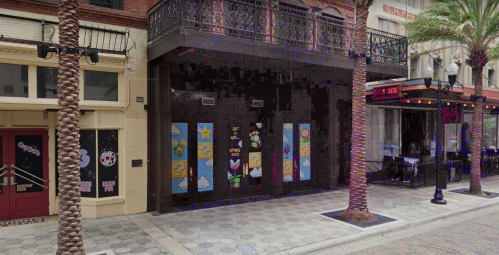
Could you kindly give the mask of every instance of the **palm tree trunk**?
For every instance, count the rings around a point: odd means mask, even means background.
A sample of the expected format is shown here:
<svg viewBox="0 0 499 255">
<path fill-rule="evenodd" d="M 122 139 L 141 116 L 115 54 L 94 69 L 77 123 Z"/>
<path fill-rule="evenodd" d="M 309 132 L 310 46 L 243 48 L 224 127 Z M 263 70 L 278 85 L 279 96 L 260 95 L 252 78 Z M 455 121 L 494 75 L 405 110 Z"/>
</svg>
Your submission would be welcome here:
<svg viewBox="0 0 499 255">
<path fill-rule="evenodd" d="M 79 57 L 76 53 L 60 52 L 59 57 L 58 86 L 59 107 L 58 118 L 58 130 L 59 138 L 58 142 L 59 184 L 59 220 L 58 249 L 56 254 L 85 254 L 83 244 L 81 218 L 80 168 L 79 121 L 80 116 L 79 101 Z M 58 13 L 59 17 L 59 35 L 60 47 L 77 48 L 79 35 L 79 23 L 78 19 L 79 11 L 79 0 L 60 0 Z"/>
<path fill-rule="evenodd" d="M 366 103 L 365 97 L 366 65 L 366 57 L 355 57 L 354 61 L 352 107 L 352 138 L 351 169 L 349 184 L 350 195 L 349 200 L 349 207 L 343 212 L 342 217 L 348 220 L 365 221 L 372 221 L 376 219 L 373 214 L 369 212 L 367 205 L 367 191 L 365 166 L 365 125 Z M 369 6 L 364 6 L 364 8 L 360 7 L 356 7 L 356 25 L 355 48 L 355 52 L 361 54 L 365 54 L 367 45 L 366 38 L 366 24 Z"/>
<path fill-rule="evenodd" d="M 471 160 L 472 169 L 470 183 L 470 188 L 469 192 L 475 194 L 482 194 L 482 190 L 480 181 L 481 177 L 481 168 L 482 136 L 483 106 L 483 100 L 479 99 L 475 104 L 473 116 L 472 133 L 472 162 Z M 475 88 L 475 95 L 481 96 L 483 95 L 482 84 L 482 77 L 483 67 L 478 66 L 472 69 L 473 80 Z"/>
</svg>

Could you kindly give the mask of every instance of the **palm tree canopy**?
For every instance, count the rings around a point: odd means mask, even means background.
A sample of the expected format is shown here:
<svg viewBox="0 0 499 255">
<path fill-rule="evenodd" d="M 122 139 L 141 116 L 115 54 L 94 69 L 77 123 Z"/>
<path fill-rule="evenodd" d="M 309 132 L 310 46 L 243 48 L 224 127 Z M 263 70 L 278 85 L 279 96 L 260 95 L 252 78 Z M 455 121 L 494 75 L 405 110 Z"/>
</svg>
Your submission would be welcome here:
<svg viewBox="0 0 499 255">
<path fill-rule="evenodd" d="M 462 43 L 470 54 L 483 51 L 488 56 L 488 60 L 498 59 L 499 55 L 499 50 L 488 47 L 495 39 L 499 37 L 499 0 L 432 0 L 432 5 L 428 7 L 418 15 L 414 21 L 406 23 L 407 35 L 409 43 L 424 42 L 439 40 L 443 40 L 454 41 Z"/>
</svg>

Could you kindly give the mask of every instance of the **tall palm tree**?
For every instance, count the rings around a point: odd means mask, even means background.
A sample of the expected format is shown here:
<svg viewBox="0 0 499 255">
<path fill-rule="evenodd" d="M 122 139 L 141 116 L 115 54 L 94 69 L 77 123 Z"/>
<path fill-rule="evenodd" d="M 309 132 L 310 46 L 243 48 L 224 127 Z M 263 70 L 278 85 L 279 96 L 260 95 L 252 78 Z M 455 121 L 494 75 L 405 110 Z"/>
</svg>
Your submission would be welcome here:
<svg viewBox="0 0 499 255">
<path fill-rule="evenodd" d="M 498 10 L 499 0 L 432 0 L 433 4 L 418 15 L 415 20 L 406 24 L 409 43 L 424 42 L 439 40 L 444 40 L 460 42 L 465 48 L 468 54 L 469 58 L 466 62 L 472 69 L 472 81 L 475 87 L 475 95 L 482 96 L 482 74 L 484 67 L 490 60 L 497 59 L 497 49 L 491 48 L 491 44 L 495 39 L 499 37 L 499 8 Z M 472 128 L 472 171 L 469 192 L 475 194 L 482 194 L 482 190 L 480 180 L 480 159 L 482 136 L 482 132 L 483 100 L 479 99 L 475 104 Z"/>
<path fill-rule="evenodd" d="M 352 148 L 351 171 L 349 183 L 350 196 L 349 201 L 349 207 L 343 212 L 342 217 L 348 220 L 365 221 L 372 221 L 376 219 L 373 214 L 369 212 L 367 205 L 367 194 L 365 152 L 365 121 L 366 103 L 365 99 L 366 63 L 366 59 L 365 55 L 367 46 L 366 35 L 366 25 L 368 14 L 368 8 L 372 5 L 374 0 L 354 0 L 356 11 L 356 15 L 355 52 L 364 57 L 358 56 L 354 58 L 354 62 L 352 104 Z"/>
<path fill-rule="evenodd" d="M 60 255 L 65 254 L 85 254 L 83 244 L 81 218 L 80 168 L 79 121 L 80 117 L 79 100 L 79 57 L 76 53 L 63 52 L 59 52 L 58 91 L 59 103 L 58 122 L 58 161 L 59 165 L 58 169 L 59 175 L 59 222 L 58 249 L 56 254 Z M 60 0 L 58 13 L 59 19 L 59 37 L 60 47 L 78 48 L 79 30 L 79 0 Z"/>
</svg>

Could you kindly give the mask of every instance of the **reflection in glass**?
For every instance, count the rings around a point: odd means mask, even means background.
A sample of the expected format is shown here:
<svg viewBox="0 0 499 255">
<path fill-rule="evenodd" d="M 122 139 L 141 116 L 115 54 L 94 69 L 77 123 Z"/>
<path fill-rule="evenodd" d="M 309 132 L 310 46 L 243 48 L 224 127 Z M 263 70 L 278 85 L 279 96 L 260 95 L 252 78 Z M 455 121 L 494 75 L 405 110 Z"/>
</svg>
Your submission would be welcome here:
<svg viewBox="0 0 499 255">
<path fill-rule="evenodd" d="M 496 149 L 497 139 L 497 115 L 489 114 L 484 114 L 483 117 L 483 141 L 482 148 L 489 150 L 494 150 Z"/>
<path fill-rule="evenodd" d="M 84 74 L 85 78 L 84 83 L 84 99 L 87 100 L 112 101 L 118 101 L 118 73 L 105 72 L 93 71 L 85 71 Z"/>
<path fill-rule="evenodd" d="M 58 98 L 57 92 L 58 74 L 58 68 L 47 67 L 37 66 L 37 98 Z"/>
<path fill-rule="evenodd" d="M 28 65 L 22 65 L 8 64 L 0 63 L 0 96 L 13 97 L 28 97 Z"/>
</svg>

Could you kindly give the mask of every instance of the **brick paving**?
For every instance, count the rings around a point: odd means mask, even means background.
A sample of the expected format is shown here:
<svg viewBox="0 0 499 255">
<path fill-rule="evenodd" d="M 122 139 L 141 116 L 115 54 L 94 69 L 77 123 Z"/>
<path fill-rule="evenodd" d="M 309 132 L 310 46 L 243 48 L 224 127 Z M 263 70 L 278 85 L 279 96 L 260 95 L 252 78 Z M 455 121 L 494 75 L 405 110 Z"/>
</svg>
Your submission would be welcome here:
<svg viewBox="0 0 499 255">
<path fill-rule="evenodd" d="M 244 254 L 236 246 L 245 245 L 252 247 L 259 254 L 270 254 L 320 242 L 358 234 L 369 229 L 363 230 L 348 224 L 329 219 L 319 215 L 323 212 L 344 209 L 348 204 L 349 193 L 347 189 L 333 191 L 310 195 L 284 198 L 251 203 L 166 214 L 154 216 L 149 213 L 92 220 L 84 220 L 84 245 L 88 253 L 112 249 L 117 254 L 173 254 L 150 236 L 132 220 L 145 219 L 194 254 L 206 255 L 213 254 Z M 449 184 L 443 195 L 449 204 L 445 206 L 434 205 L 429 202 L 434 192 L 434 187 L 421 188 L 414 190 L 401 187 L 390 187 L 374 185 L 368 185 L 368 200 L 370 211 L 399 220 L 393 223 L 403 225 L 415 220 L 448 212 L 481 205 L 498 199 L 489 199 L 449 192 L 448 190 L 469 187 L 469 181 L 463 180 L 462 182 Z M 8 227 L 0 229 L 0 254 L 54 254 L 56 247 L 57 224 L 27 226 L 13 230 Z M 499 192 L 499 176 L 482 178 L 482 186 L 485 191 Z M 383 228 L 384 224 L 376 227 Z"/>
<path fill-rule="evenodd" d="M 353 255 L 372 255 L 391 254 L 395 255 L 402 254 L 437 254 L 441 255 L 468 254 L 499 254 L 499 242 L 497 242 L 497 236 L 499 233 L 499 214 L 491 214 L 483 216 L 448 227 L 407 238 L 395 241 L 385 244 L 377 246 L 355 253 L 350 253 Z"/>
</svg>

